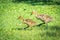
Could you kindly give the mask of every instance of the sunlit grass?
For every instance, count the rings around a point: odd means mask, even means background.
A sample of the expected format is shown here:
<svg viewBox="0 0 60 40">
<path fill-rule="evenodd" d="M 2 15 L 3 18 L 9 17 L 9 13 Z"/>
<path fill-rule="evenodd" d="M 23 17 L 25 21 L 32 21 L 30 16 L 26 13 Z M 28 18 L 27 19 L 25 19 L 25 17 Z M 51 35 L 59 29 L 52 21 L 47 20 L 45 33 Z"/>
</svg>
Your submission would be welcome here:
<svg viewBox="0 0 60 40">
<path fill-rule="evenodd" d="M 60 33 L 58 29 L 59 27 L 60 29 L 60 17 L 59 19 L 60 14 L 58 13 L 60 13 L 59 9 L 60 10 L 59 6 L 60 8 L 60 5 L 37 5 L 33 6 L 29 4 L 21 3 L 10 3 L 6 4 L 8 3 L 3 4 L 3 2 L 0 6 L 1 10 L 0 8 L 0 40 L 59 40 L 60 34 L 58 33 Z M 41 14 L 46 14 L 50 15 L 53 19 L 53 21 L 49 23 L 48 24 L 48 29 L 45 29 L 46 25 L 45 24 L 40 26 L 40 27 L 35 26 L 35 28 L 34 26 L 32 30 L 21 30 L 11 29 L 14 28 L 22 28 L 27 26 L 27 25 L 22 23 L 21 21 L 17 19 L 19 16 L 23 16 L 24 18 L 28 18 L 33 20 L 37 22 L 38 23 L 42 23 L 42 21 L 35 18 L 34 15 L 31 15 L 32 10 L 35 10 Z M 25 10 L 24 11 L 24 9 L 25 9 Z"/>
</svg>

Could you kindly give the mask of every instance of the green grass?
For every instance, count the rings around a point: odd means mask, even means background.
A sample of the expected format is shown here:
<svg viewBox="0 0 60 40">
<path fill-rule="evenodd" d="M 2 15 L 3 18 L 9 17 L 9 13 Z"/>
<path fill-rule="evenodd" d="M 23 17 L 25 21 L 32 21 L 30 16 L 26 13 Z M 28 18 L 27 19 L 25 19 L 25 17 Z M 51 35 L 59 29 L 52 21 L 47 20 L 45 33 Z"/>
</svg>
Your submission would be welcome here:
<svg viewBox="0 0 60 40">
<path fill-rule="evenodd" d="M 19 3 L 14 3 L 10 2 L 12 3 L 1 3 L 0 6 L 0 40 L 60 40 L 60 16 L 59 18 L 60 14 L 60 5 L 36 5 L 34 6 L 30 4 L 22 3 L 23 2 Z M 42 25 L 39 27 L 35 26 L 35 28 L 34 26 L 32 30 L 14 30 L 16 29 L 12 30 L 12 28 L 22 28 L 27 26 L 27 25 L 22 23 L 21 21 L 17 19 L 19 16 L 23 16 L 25 18 L 29 18 L 37 22 L 38 24 L 39 22 L 42 23 L 42 21 L 41 20 L 37 20 L 34 16 L 35 15 L 30 15 L 33 9 L 34 10 L 35 10 L 41 14 L 47 14 L 51 16 L 52 18 L 53 16 L 53 21 L 49 23 L 48 24 L 48 29 L 44 29 L 46 28 L 46 25 Z M 25 9 L 27 10 L 24 10 Z M 18 24 L 18 25 L 17 26 L 17 24 Z"/>
</svg>

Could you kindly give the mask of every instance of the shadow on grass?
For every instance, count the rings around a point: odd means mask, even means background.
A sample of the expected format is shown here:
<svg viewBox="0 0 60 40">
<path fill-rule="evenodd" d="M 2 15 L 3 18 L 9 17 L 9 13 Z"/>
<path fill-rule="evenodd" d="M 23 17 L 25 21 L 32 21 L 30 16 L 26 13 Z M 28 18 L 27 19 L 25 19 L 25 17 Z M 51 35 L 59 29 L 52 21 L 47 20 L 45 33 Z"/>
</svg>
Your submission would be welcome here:
<svg viewBox="0 0 60 40">
<path fill-rule="evenodd" d="M 44 1 L 36 0 L 38 1 L 28 0 L 15 0 L 11 2 L 15 3 L 19 3 L 22 2 L 28 4 L 30 4 L 34 6 L 37 5 L 60 5 L 60 2 L 56 2 L 50 1 Z"/>
<path fill-rule="evenodd" d="M 57 33 L 52 31 L 51 29 L 51 31 L 47 31 L 43 33 L 40 34 L 42 38 L 43 37 L 46 36 L 46 37 L 50 36 L 48 37 L 56 37 L 57 35 Z"/>
<path fill-rule="evenodd" d="M 46 32 L 46 36 L 52 37 L 50 36 L 56 37 L 57 36 L 56 32 Z"/>
<path fill-rule="evenodd" d="M 48 38 L 48 36 L 51 37 L 58 37 L 56 36 L 60 37 L 60 27 L 58 26 L 51 26 L 50 30 L 49 31 L 47 30 L 46 32 L 39 34 L 43 37 L 45 34 Z"/>
<path fill-rule="evenodd" d="M 39 33 L 40 36 L 43 37 L 46 35 L 47 38 L 48 36 L 51 37 L 55 37 L 59 36 L 60 38 L 60 27 L 58 26 L 50 26 L 52 27 L 48 30 L 42 33 Z M 17 28 L 14 30 L 22 30 L 24 29 Z M 56 29 L 56 30 L 55 31 L 55 29 Z M 57 31 L 59 32 L 56 32 Z M 58 34 L 57 35 L 57 33 L 58 33 Z"/>
<path fill-rule="evenodd" d="M 54 30 L 55 28 L 58 32 L 60 30 L 60 26 L 53 26 L 49 29 Z"/>
</svg>

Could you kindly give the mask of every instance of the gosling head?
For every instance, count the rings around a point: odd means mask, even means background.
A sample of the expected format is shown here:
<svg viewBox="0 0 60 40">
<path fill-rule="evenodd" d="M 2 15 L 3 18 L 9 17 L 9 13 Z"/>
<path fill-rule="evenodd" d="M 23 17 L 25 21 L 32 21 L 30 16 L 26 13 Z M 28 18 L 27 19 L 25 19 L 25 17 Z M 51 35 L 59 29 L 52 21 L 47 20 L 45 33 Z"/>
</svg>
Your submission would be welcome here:
<svg viewBox="0 0 60 40">
<path fill-rule="evenodd" d="M 33 10 L 31 14 L 32 16 L 32 14 L 35 15 L 38 13 L 34 10 Z"/>
<path fill-rule="evenodd" d="M 19 16 L 18 19 L 23 20 L 23 17 L 21 16 Z"/>
</svg>

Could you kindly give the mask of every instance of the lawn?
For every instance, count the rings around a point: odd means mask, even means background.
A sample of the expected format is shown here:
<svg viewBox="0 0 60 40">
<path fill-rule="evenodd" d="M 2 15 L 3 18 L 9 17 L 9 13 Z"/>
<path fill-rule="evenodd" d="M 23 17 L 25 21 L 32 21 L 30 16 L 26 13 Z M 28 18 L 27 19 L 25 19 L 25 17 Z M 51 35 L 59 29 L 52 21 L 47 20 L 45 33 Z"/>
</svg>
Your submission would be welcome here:
<svg viewBox="0 0 60 40">
<path fill-rule="evenodd" d="M 32 5 L 28 3 L 21 2 L 19 3 L 9 2 L 3 3 L 5 2 L 1 3 L 0 4 L 0 40 L 60 40 L 60 5 Z M 13 28 L 22 28 L 28 26 L 20 21 L 22 20 L 16 19 L 20 16 L 22 16 L 27 19 L 28 19 L 28 18 L 33 20 L 39 24 L 40 23 L 42 23 L 42 21 L 35 18 L 33 14 L 32 16 L 31 13 L 34 9 L 35 10 L 39 13 L 42 14 L 46 14 L 52 17 L 53 18 L 52 22 L 48 23 L 48 29 L 46 29 L 46 25 L 44 24 L 39 27 L 37 26 L 33 27 L 33 29 L 31 30 L 18 30 Z"/>
</svg>

